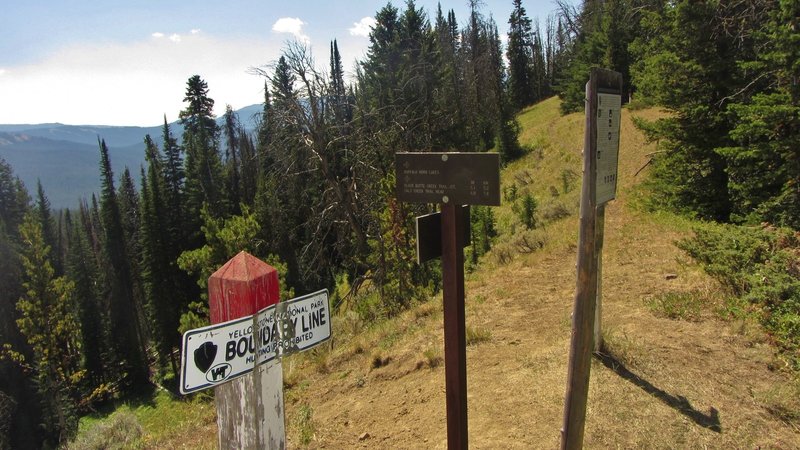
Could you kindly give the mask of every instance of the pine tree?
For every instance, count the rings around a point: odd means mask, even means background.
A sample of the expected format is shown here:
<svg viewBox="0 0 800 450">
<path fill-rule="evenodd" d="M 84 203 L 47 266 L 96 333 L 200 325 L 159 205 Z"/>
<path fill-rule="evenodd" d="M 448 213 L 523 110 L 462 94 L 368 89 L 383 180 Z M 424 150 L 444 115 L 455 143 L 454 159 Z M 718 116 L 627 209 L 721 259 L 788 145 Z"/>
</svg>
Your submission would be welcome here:
<svg viewBox="0 0 800 450">
<path fill-rule="evenodd" d="M 493 92 L 495 101 L 494 110 L 495 114 L 494 121 L 495 128 L 494 132 L 497 151 L 505 163 L 515 160 L 524 153 L 518 141 L 520 127 L 511 110 L 511 106 L 507 100 L 504 68 L 502 60 L 502 50 L 498 31 L 494 22 L 490 20 L 491 38 L 489 42 L 489 59 L 492 65 L 491 77 L 495 88 Z"/>
<path fill-rule="evenodd" d="M 16 234 L 19 225 L 21 224 L 29 203 L 30 199 L 27 191 L 19 178 L 14 176 L 11 166 L 5 160 L 0 157 L 0 225 L 4 225 L 6 232 L 10 234 Z"/>
<path fill-rule="evenodd" d="M 380 147 L 374 149 L 376 163 L 382 172 L 387 172 L 393 163 L 394 143 L 399 132 L 394 120 L 399 114 L 396 103 L 398 80 L 400 70 L 401 54 L 399 47 L 399 27 L 398 9 L 388 3 L 375 14 L 376 22 L 369 36 L 370 42 L 366 58 L 360 65 L 361 71 L 359 84 L 365 105 L 363 109 L 368 115 L 368 128 L 367 133 L 383 130 L 388 142 L 379 142 Z"/>
<path fill-rule="evenodd" d="M 161 178 L 164 179 L 165 201 L 170 211 L 170 218 L 175 219 L 170 222 L 169 228 L 171 236 L 175 238 L 184 233 L 185 209 L 185 196 L 184 191 L 185 173 L 184 162 L 182 156 L 182 150 L 177 141 L 172 135 L 169 125 L 165 115 L 162 130 L 163 159 L 160 163 L 163 166 Z M 158 160 L 153 162 L 159 164 Z M 178 240 L 182 242 L 183 238 Z M 148 147 L 146 144 L 146 152 Z"/>
<path fill-rule="evenodd" d="M 0 157 L 0 332 L 3 347 L 9 346 L 19 352 L 28 360 L 35 359 L 32 350 L 17 325 L 16 320 L 19 316 L 16 304 L 23 292 L 23 271 L 19 253 L 21 241 L 18 230 L 29 209 L 30 197 L 22 182 L 14 174 L 10 166 Z M 32 378 L 17 361 L 0 357 L 0 390 L 10 397 L 15 406 L 10 413 L 10 421 L 5 424 L 15 431 L 4 437 L 0 432 L 0 447 L 4 444 L 9 448 L 40 448 L 44 437 L 40 425 L 44 420 L 41 405 L 42 399 Z M 0 352 L 5 352 L 8 348 L 0 348 Z"/>
<path fill-rule="evenodd" d="M 774 3 L 774 8 L 767 12 L 766 24 L 754 34 L 756 53 L 741 64 L 748 68 L 747 84 L 731 96 L 730 110 L 736 119 L 730 133 L 735 145 L 718 151 L 726 158 L 734 220 L 755 223 L 764 221 L 800 230 L 800 122 L 800 42 L 800 5 L 795 1 L 783 0 Z"/>
<path fill-rule="evenodd" d="M 563 114 L 582 110 L 584 106 L 585 88 L 592 67 L 602 67 L 613 69 L 605 64 L 603 60 L 608 43 L 602 30 L 603 16 L 603 2 L 597 1 L 586 1 L 583 5 L 580 15 L 571 19 L 577 22 L 578 28 L 572 31 L 576 34 L 571 38 L 561 37 L 572 42 L 567 50 L 568 66 L 563 68 L 562 78 L 557 80 L 557 89 L 561 102 L 560 109 Z M 562 37 L 566 32 L 562 27 Z"/>
<path fill-rule="evenodd" d="M 438 127 L 438 136 L 435 136 L 435 149 L 440 150 L 461 149 L 468 148 L 465 126 L 465 115 L 463 98 L 461 94 L 464 89 L 462 77 L 463 67 L 458 56 L 459 50 L 459 32 L 454 13 L 451 9 L 445 19 L 439 4 L 435 24 L 435 51 L 439 54 L 440 88 L 436 90 L 435 101 L 440 114 L 440 123 Z"/>
<path fill-rule="evenodd" d="M 142 271 L 147 309 L 161 373 L 169 364 L 177 375 L 177 364 L 173 355 L 173 350 L 178 343 L 177 331 L 182 303 L 179 299 L 180 295 L 175 289 L 177 276 L 173 267 L 178 256 L 172 254 L 175 244 L 169 225 L 171 215 L 168 208 L 169 187 L 163 158 L 150 136 L 145 137 L 145 154 L 148 167 L 147 174 L 142 173 L 142 210 L 141 227 Z"/>
<path fill-rule="evenodd" d="M 117 195 L 123 233 L 124 233 L 125 250 L 129 263 L 134 303 L 137 313 L 137 321 L 139 325 L 139 332 L 140 338 L 144 344 L 149 340 L 149 330 L 145 310 L 144 288 L 142 279 L 141 258 L 142 251 L 141 244 L 141 212 L 139 195 L 129 169 L 126 167 L 121 178 L 119 191 Z"/>
<path fill-rule="evenodd" d="M 52 215 L 49 200 L 45 194 L 40 180 L 37 180 L 36 212 L 42 228 L 42 231 L 45 242 L 51 249 L 51 260 L 56 276 L 63 275 L 63 270 L 61 258 L 61 247 L 59 244 L 60 227 L 57 227 Z"/>
<path fill-rule="evenodd" d="M 144 338 L 141 333 L 141 326 L 134 293 L 134 288 L 122 217 L 108 154 L 108 149 L 104 141 L 100 141 L 102 191 L 99 212 L 104 233 L 102 242 L 105 255 L 109 264 L 106 268 L 110 325 L 115 337 L 114 342 L 115 353 L 121 365 L 129 387 L 139 387 L 147 384 L 149 370 L 145 353 Z"/>
<path fill-rule="evenodd" d="M 28 214 L 19 229 L 23 245 L 21 257 L 26 276 L 23 284 L 25 292 L 16 304 L 21 316 L 16 322 L 32 349 L 34 359 L 30 362 L 34 372 L 37 385 L 43 400 L 45 439 L 54 444 L 64 443 L 77 433 L 77 418 L 76 406 L 79 396 L 78 384 L 81 380 L 80 330 L 74 314 L 74 284 L 63 277 L 55 278 L 54 270 L 50 262 L 50 247 L 45 243 L 39 218 Z"/>
<path fill-rule="evenodd" d="M 196 284 L 186 273 L 178 268 L 174 263 L 182 252 L 197 244 L 197 239 L 192 243 L 192 235 L 197 229 L 192 229 L 193 223 L 187 206 L 188 202 L 185 165 L 182 156 L 183 150 L 172 135 L 165 116 L 162 132 L 163 154 L 147 164 L 150 166 L 155 165 L 161 167 L 157 170 L 158 176 L 164 181 L 155 183 L 163 190 L 161 195 L 165 210 L 162 218 L 165 228 L 157 230 L 166 237 L 160 250 L 169 264 L 169 270 L 166 276 L 172 282 L 171 293 L 179 311 L 188 307 L 189 299 L 197 298 L 199 294 Z M 174 316 L 174 323 L 177 323 L 177 316 Z M 159 155 L 156 148 L 154 155 Z M 146 151 L 148 147 L 145 143 Z"/>
<path fill-rule="evenodd" d="M 71 243 L 65 264 L 67 278 L 74 282 L 75 289 L 74 294 L 76 301 L 76 317 L 80 325 L 81 347 L 83 358 L 83 365 L 90 388 L 98 387 L 109 381 L 108 362 L 111 358 L 109 345 L 112 339 L 108 333 L 109 327 L 107 310 L 100 301 L 97 287 L 100 283 L 98 266 L 89 246 L 85 233 L 85 228 L 76 223 L 68 226 Z M 81 203 L 81 209 L 85 209 L 85 204 Z"/>
<path fill-rule="evenodd" d="M 208 95 L 208 84 L 197 74 L 188 79 L 184 102 L 188 105 L 180 114 L 180 122 L 184 127 L 183 144 L 186 154 L 185 166 L 186 174 L 187 216 L 191 221 L 191 229 L 198 230 L 200 226 L 198 213 L 204 203 L 208 203 L 211 213 L 218 217 L 224 217 L 229 209 L 225 198 L 222 165 L 218 147 L 218 139 L 219 131 L 214 118 L 213 111 L 214 101 Z"/>
<path fill-rule="evenodd" d="M 631 68 L 635 61 L 630 50 L 631 45 L 636 38 L 644 35 L 639 23 L 652 12 L 659 9 L 660 2 L 652 2 L 648 0 L 609 0 L 584 2 L 581 12 L 574 17 L 567 17 L 567 20 L 576 25 L 569 34 L 559 20 L 558 41 L 567 43 L 566 54 L 556 58 L 567 60 L 567 67 L 557 68 L 564 71 L 557 76 L 559 95 L 562 100 L 561 111 L 565 113 L 581 110 L 584 104 L 584 87 L 591 67 L 601 67 L 620 72 L 623 77 L 622 102 L 627 103 L 634 88 L 631 82 Z M 652 36 L 657 41 L 661 41 L 660 36 Z"/>
<path fill-rule="evenodd" d="M 747 204 L 738 212 L 736 193 L 731 191 L 731 175 L 734 169 L 724 155 L 724 149 L 736 147 L 731 135 L 734 116 L 728 109 L 728 100 L 749 83 L 746 67 L 742 62 L 756 60 L 753 31 L 765 27 L 766 10 L 752 16 L 744 4 L 733 4 L 727 9 L 711 3 L 693 2 L 686 0 L 650 13 L 642 34 L 632 47 L 638 60 L 632 68 L 635 85 L 642 95 L 674 112 L 671 116 L 649 124 L 642 121 L 640 125 L 651 138 L 660 141 L 654 164 L 653 177 L 650 182 L 654 194 L 651 200 L 654 204 L 704 218 L 721 221 L 740 220 L 737 216 L 751 208 Z"/>
<path fill-rule="evenodd" d="M 509 19 L 508 44 L 506 54 L 509 66 L 509 95 L 514 109 L 519 110 L 531 104 L 538 99 L 534 85 L 536 77 L 534 70 L 534 47 L 532 27 L 521 0 L 513 0 L 514 8 Z"/>
<path fill-rule="evenodd" d="M 223 117 L 224 123 L 223 131 L 225 136 L 226 148 L 225 147 L 224 172 L 226 190 L 228 194 L 228 203 L 231 205 L 233 214 L 239 214 L 239 206 L 242 200 L 241 189 L 241 172 L 242 168 L 241 157 L 241 146 L 240 131 L 242 128 L 237 114 L 235 113 L 230 105 L 226 105 L 226 111 Z"/>
<path fill-rule="evenodd" d="M 182 253 L 178 260 L 178 265 L 184 270 L 196 276 L 197 282 L 203 291 L 207 291 L 207 282 L 210 275 L 231 258 L 243 250 L 255 256 L 262 258 L 278 270 L 280 279 L 280 299 L 288 299 L 294 296 L 293 290 L 289 288 L 285 278 L 286 268 L 278 257 L 265 253 L 262 245 L 262 241 L 257 238 L 260 227 L 254 215 L 245 207 L 240 216 L 232 216 L 226 219 L 214 219 L 204 208 L 202 215 L 204 224 L 203 229 L 206 244 L 202 247 Z M 193 303 L 191 310 L 184 314 L 181 318 L 180 332 L 208 324 L 208 310 L 207 301 Z"/>
<path fill-rule="evenodd" d="M 406 9 L 400 17 L 397 37 L 400 55 L 400 61 L 396 90 L 398 97 L 394 105 L 399 115 L 394 117 L 395 123 L 399 123 L 402 134 L 396 145 L 396 151 L 429 151 L 433 149 L 436 140 L 434 136 L 438 133 L 439 111 L 435 109 L 434 94 L 440 82 L 439 61 L 438 55 L 434 50 L 434 37 L 424 10 L 417 7 L 413 0 L 407 0 Z"/>
<path fill-rule="evenodd" d="M 271 81 L 272 104 L 270 109 L 274 116 L 270 149 L 270 154 L 274 162 L 270 170 L 271 183 L 261 183 L 262 189 L 271 186 L 275 189 L 274 198 L 272 193 L 262 193 L 261 199 L 265 203 L 271 203 L 275 206 L 269 209 L 270 229 L 276 234 L 270 238 L 275 239 L 278 255 L 288 266 L 287 281 L 300 292 L 305 291 L 298 251 L 303 246 L 305 230 L 303 224 L 306 218 L 311 214 L 307 197 L 311 183 L 304 175 L 308 173 L 309 156 L 299 146 L 299 132 L 296 121 L 292 119 L 292 112 L 298 105 L 298 98 L 295 88 L 296 79 L 285 56 L 280 56 Z M 258 217 L 263 220 L 268 218 Z"/>
<path fill-rule="evenodd" d="M 534 102 L 542 100 L 551 95 L 546 53 L 547 51 L 544 46 L 538 21 L 536 21 L 533 32 L 532 69 L 533 81 L 532 86 L 534 94 L 533 96 Z"/>
<path fill-rule="evenodd" d="M 472 206 L 470 214 L 472 244 L 469 250 L 469 260 L 473 267 L 478 263 L 479 258 L 487 253 L 491 249 L 493 240 L 497 235 L 495 219 L 493 211 L 491 207 L 483 206 Z"/>
<path fill-rule="evenodd" d="M 333 106 L 334 121 L 335 125 L 341 128 L 352 120 L 352 111 L 349 104 L 344 78 L 344 72 L 337 42 L 334 38 L 331 44 L 330 55 L 330 96 L 333 102 Z M 345 129 L 339 130 L 346 134 Z"/>
</svg>

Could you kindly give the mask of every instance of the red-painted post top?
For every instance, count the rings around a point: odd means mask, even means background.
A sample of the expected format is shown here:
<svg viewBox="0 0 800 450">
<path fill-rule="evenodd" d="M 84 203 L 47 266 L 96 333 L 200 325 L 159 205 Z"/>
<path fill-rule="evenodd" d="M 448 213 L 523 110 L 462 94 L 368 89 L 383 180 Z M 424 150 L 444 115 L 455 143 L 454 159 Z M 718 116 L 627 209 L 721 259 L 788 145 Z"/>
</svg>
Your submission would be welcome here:
<svg viewBox="0 0 800 450">
<path fill-rule="evenodd" d="M 270 305 L 278 303 L 279 299 L 279 284 L 277 270 L 254 256 L 242 251 L 211 275 L 208 282 L 210 319 L 212 324 L 223 322 L 254 314 L 259 310 Z"/>
</svg>

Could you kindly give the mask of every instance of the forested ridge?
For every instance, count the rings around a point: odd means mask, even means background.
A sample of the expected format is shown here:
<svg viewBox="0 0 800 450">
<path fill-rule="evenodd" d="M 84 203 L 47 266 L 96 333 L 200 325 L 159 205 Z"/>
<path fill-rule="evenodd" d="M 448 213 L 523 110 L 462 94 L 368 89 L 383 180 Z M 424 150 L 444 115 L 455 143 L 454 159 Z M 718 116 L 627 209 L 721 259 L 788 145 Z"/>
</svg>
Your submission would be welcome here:
<svg viewBox="0 0 800 450">
<path fill-rule="evenodd" d="M 352 311 L 367 322 L 395 314 L 438 291 L 441 275 L 436 264 L 416 265 L 413 241 L 413 217 L 434 210 L 430 206 L 399 203 L 394 196 L 394 153 L 400 151 L 496 151 L 505 164 L 532 150 L 519 145 L 516 112 L 557 93 L 564 113 L 581 108 L 589 67 L 600 66 L 622 72 L 629 108 L 656 104 L 669 112 L 665 118 L 637 124 L 659 147 L 649 164 L 648 207 L 669 209 L 701 218 L 742 225 L 766 223 L 786 230 L 750 238 L 766 248 L 760 255 L 777 252 L 781 286 L 736 279 L 732 281 L 745 297 L 755 289 L 776 312 L 763 320 L 777 329 L 778 344 L 796 354 L 800 338 L 800 284 L 792 256 L 800 223 L 800 6 L 793 0 L 677 2 L 630 0 L 585 1 L 579 8 L 563 2 L 542 27 L 528 16 L 520 0 L 514 0 L 507 43 L 503 46 L 494 17 L 472 0 L 469 17 L 459 21 L 452 10 L 425 11 L 409 1 L 400 8 L 389 4 L 376 13 L 367 55 L 348 78 L 335 40 L 331 41 L 326 64 L 319 64 L 306 46 L 289 44 L 278 61 L 252 70 L 265 78 L 263 107 L 256 132 L 248 133 L 229 106 L 221 128 L 215 120 L 210 87 L 199 74 L 188 79 L 180 119 L 184 132 L 175 137 L 165 117 L 159 147 L 151 136 L 142 137 L 146 163 L 142 168 L 114 168 L 104 141 L 98 142 L 102 191 L 73 210 L 52 211 L 41 185 L 32 196 L 6 163 L 0 160 L 0 328 L 3 351 L 0 375 L 0 448 L 55 447 L 75 436 L 79 416 L 112 399 L 126 397 L 155 384 L 176 391 L 181 332 L 207 323 L 206 280 L 211 273 L 242 249 L 279 268 L 283 298 L 328 287 L 334 309 Z M 469 264 L 477 264 L 498 234 L 491 208 L 472 208 L 473 245 L 468 251 Z M 536 228 L 536 198 L 505 194 L 505 201 L 517 202 L 522 227 Z M 698 259 L 706 257 L 712 238 L 684 245 Z"/>
</svg>

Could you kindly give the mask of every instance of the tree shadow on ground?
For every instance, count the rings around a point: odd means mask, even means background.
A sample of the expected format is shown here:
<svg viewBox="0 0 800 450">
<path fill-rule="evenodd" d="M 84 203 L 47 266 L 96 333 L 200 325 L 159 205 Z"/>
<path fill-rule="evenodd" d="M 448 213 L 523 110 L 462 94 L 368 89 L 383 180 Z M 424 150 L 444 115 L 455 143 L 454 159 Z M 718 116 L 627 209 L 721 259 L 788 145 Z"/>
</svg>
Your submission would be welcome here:
<svg viewBox="0 0 800 450">
<path fill-rule="evenodd" d="M 690 419 L 697 424 L 720 434 L 722 430 L 718 410 L 712 406 L 708 415 L 696 410 L 685 397 L 679 395 L 675 396 L 655 386 L 648 381 L 633 373 L 611 354 L 602 351 L 600 352 L 595 352 L 594 356 L 608 368 L 624 379 L 632 383 Z"/>
</svg>

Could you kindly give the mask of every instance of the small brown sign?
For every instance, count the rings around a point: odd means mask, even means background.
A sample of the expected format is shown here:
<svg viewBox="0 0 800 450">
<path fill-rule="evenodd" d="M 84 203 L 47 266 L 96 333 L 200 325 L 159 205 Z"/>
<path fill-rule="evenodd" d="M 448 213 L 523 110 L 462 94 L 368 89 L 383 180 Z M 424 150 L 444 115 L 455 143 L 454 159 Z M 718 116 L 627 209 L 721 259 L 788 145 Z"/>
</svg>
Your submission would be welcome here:
<svg viewBox="0 0 800 450">
<path fill-rule="evenodd" d="M 416 217 L 417 255 L 417 262 L 420 264 L 441 257 L 442 253 L 441 212 L 433 213 Z M 462 248 L 471 244 L 470 209 L 468 205 L 462 205 L 463 212 L 462 217 L 463 221 L 461 225 L 464 231 L 464 242 L 460 243 Z"/>
<path fill-rule="evenodd" d="M 396 194 L 398 199 L 405 202 L 420 203 L 464 204 L 500 206 L 500 182 L 499 175 L 500 163 L 499 154 L 495 153 L 395 153 L 395 165 L 397 181 Z"/>
</svg>

